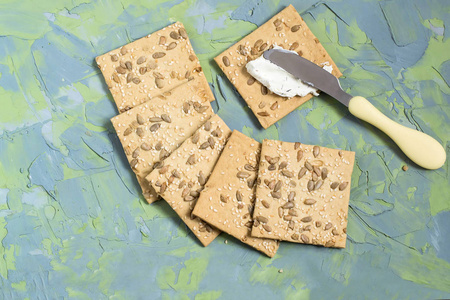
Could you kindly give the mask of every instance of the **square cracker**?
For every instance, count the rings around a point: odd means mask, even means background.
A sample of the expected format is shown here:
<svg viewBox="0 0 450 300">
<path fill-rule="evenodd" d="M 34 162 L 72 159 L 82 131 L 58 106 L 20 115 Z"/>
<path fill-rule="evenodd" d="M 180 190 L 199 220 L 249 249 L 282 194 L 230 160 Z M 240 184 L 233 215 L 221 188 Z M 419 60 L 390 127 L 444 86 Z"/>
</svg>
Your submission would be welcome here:
<svg viewBox="0 0 450 300">
<path fill-rule="evenodd" d="M 158 170 L 153 170 L 146 178 L 156 191 L 175 211 L 197 237 L 204 246 L 206 246 L 219 235 L 220 231 L 194 216 L 192 213 L 198 197 L 213 169 L 226 143 L 231 131 L 221 118 L 216 115 L 209 120 L 188 139 L 184 141 L 180 147 L 173 151 L 169 157 L 164 161 L 164 167 Z"/>
<path fill-rule="evenodd" d="M 251 237 L 252 220 L 251 216 L 253 209 L 255 199 L 256 181 L 261 144 L 254 140 L 237 131 L 233 131 L 204 189 L 201 193 L 193 212 L 193 214 L 219 229 L 233 236 L 244 243 L 249 245 L 271 257 L 274 256 L 279 246 L 279 242 L 271 239 L 264 239 Z"/>
<path fill-rule="evenodd" d="M 290 5 L 253 32 L 215 58 L 215 60 L 219 66 L 238 91 L 258 119 L 263 128 L 267 128 L 291 112 L 306 101 L 312 98 L 311 93 L 304 97 L 296 96 L 292 98 L 285 98 L 272 93 L 257 81 L 247 72 L 245 67 L 246 63 L 262 55 L 263 51 L 268 49 L 275 44 L 286 49 L 295 50 L 298 54 L 311 61 L 319 65 L 329 63 L 333 68 L 332 74 L 338 77 L 342 75 L 338 68 L 319 41 L 310 30 L 292 5 Z"/>
<path fill-rule="evenodd" d="M 270 140 L 263 140 L 258 176 L 261 181 L 257 186 L 254 216 L 254 226 L 252 230 L 252 236 L 261 237 L 293 242 L 343 248 L 345 248 L 348 205 L 350 194 L 351 177 L 354 163 L 354 152 L 339 150 L 316 146 Z"/>
<path fill-rule="evenodd" d="M 214 102 L 214 98 L 199 61 L 195 54 L 182 23 L 177 22 L 147 36 L 97 57 L 96 62 L 102 73 L 118 108 L 119 112 L 123 112 L 133 107 L 156 97 L 194 78 L 198 78 L 209 100 Z"/>
<path fill-rule="evenodd" d="M 186 139 L 192 135 L 200 126 L 214 114 L 201 83 L 197 78 L 184 85 L 176 88 L 152 100 L 137 106 L 111 119 L 132 169 L 136 174 L 145 198 L 150 204 L 158 199 L 156 192 L 144 178 L 156 167 L 161 168 L 161 162 Z M 170 117 L 165 121 L 160 118 L 164 115 Z"/>
</svg>

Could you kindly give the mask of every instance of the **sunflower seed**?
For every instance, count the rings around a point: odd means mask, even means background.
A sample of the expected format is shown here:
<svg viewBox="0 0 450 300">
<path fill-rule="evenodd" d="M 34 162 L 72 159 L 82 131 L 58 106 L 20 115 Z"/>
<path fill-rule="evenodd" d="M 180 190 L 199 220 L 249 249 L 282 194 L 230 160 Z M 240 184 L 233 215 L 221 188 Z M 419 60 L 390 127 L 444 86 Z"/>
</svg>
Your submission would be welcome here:
<svg viewBox="0 0 450 300">
<path fill-rule="evenodd" d="M 164 87 L 165 83 L 166 82 L 162 79 L 158 78 L 155 79 L 155 83 L 157 87 L 157 88 L 162 89 Z"/>
<path fill-rule="evenodd" d="M 275 188 L 276 182 L 277 181 L 273 180 L 269 182 L 268 186 L 270 190 L 273 190 Z"/>
<path fill-rule="evenodd" d="M 180 35 L 177 33 L 179 32 L 173 31 L 171 32 L 170 32 L 169 36 L 173 39 L 177 40 L 178 38 L 179 40 Z"/>
<path fill-rule="evenodd" d="M 276 19 L 273 23 L 275 26 L 276 27 L 280 26 L 282 22 L 280 19 Z"/>
<path fill-rule="evenodd" d="M 250 164 L 246 164 L 244 167 L 245 170 L 250 171 L 256 171 L 256 168 Z"/>
<path fill-rule="evenodd" d="M 250 174 L 244 171 L 239 171 L 236 176 L 238 177 L 236 178 L 247 178 L 251 175 Z"/>
<path fill-rule="evenodd" d="M 325 247 L 330 247 L 334 246 L 335 242 L 331 240 L 330 240 L 325 243 Z"/>
<path fill-rule="evenodd" d="M 289 222 L 292 220 L 292 216 L 290 215 L 286 215 L 282 218 L 286 221 L 290 221 Z"/>
<path fill-rule="evenodd" d="M 118 61 L 118 56 L 114 54 L 115 55 L 113 55 L 109 58 L 111 58 L 111 61 L 116 62 Z"/>
<path fill-rule="evenodd" d="M 119 63 L 120 67 L 121 67 L 126 70 L 127 69 L 125 63 L 126 62 L 120 61 Z"/>
<path fill-rule="evenodd" d="M 244 56 L 247 55 L 247 50 L 246 52 L 245 46 L 241 45 L 239 45 L 238 48 L 238 52 L 242 55 Z"/>
<path fill-rule="evenodd" d="M 175 168 L 172 172 L 172 175 L 176 178 L 180 178 L 180 174 L 179 173 Z"/>
<path fill-rule="evenodd" d="M 183 188 L 186 184 L 185 180 L 183 180 L 179 183 L 178 188 L 179 189 Z"/>
<path fill-rule="evenodd" d="M 184 197 L 183 200 L 187 202 L 191 202 L 195 200 L 195 197 L 191 196 L 192 195 L 188 195 Z"/>
<path fill-rule="evenodd" d="M 261 86 L 261 94 L 263 95 L 267 95 L 268 94 L 268 90 L 266 86 L 262 85 Z"/>
<path fill-rule="evenodd" d="M 328 173 L 328 169 L 326 168 L 322 168 L 321 173 L 321 177 L 324 181 L 327 177 Z"/>
<path fill-rule="evenodd" d="M 129 61 L 125 62 L 126 69 L 127 68 L 130 72 L 132 69 L 132 63 Z"/>
<path fill-rule="evenodd" d="M 308 236 L 304 234 L 301 234 L 301 240 L 305 243 L 309 243 L 310 240 Z"/>
<path fill-rule="evenodd" d="M 275 164 L 271 164 L 270 166 L 269 164 L 268 170 L 271 171 L 276 170 L 276 165 Z"/>
<path fill-rule="evenodd" d="M 217 128 L 213 131 L 211 133 L 212 136 L 220 138 L 222 136 L 222 132 L 217 125 Z"/>
<path fill-rule="evenodd" d="M 222 194 L 220 194 L 220 201 L 224 203 L 227 203 L 228 201 L 228 197 Z"/>
<path fill-rule="evenodd" d="M 314 170 L 313 169 L 312 165 L 308 162 L 310 161 L 305 161 L 304 166 L 310 171 Z"/>
<path fill-rule="evenodd" d="M 276 192 L 280 191 L 282 186 L 282 184 L 281 180 L 278 180 L 274 186 L 273 191 Z"/>
<path fill-rule="evenodd" d="M 209 145 L 211 148 L 212 149 L 214 149 L 215 141 L 213 137 L 208 137 L 208 141 Z"/>
<path fill-rule="evenodd" d="M 145 122 L 145 118 L 143 117 L 141 116 L 143 115 L 137 114 L 136 119 L 138 123 L 138 124 L 143 125 Z"/>
<path fill-rule="evenodd" d="M 284 162 L 281 162 L 279 166 L 279 170 L 286 168 L 288 163 L 286 161 L 282 161 Z"/>
<path fill-rule="evenodd" d="M 315 224 L 316 227 L 318 228 L 322 226 L 322 225 L 321 221 L 316 221 Z"/>
<path fill-rule="evenodd" d="M 270 107 L 271 110 L 274 110 L 278 108 L 278 102 L 277 101 L 273 103 Z"/>
<path fill-rule="evenodd" d="M 247 81 L 247 85 L 251 85 L 255 83 L 256 79 L 252 77 L 250 77 Z"/>
<path fill-rule="evenodd" d="M 167 50 L 171 50 L 175 48 L 176 48 L 177 44 L 176 42 L 172 42 L 167 46 Z"/>
<path fill-rule="evenodd" d="M 160 174 L 164 174 L 168 171 L 169 167 L 170 166 L 166 166 L 162 167 L 159 171 Z"/>
<path fill-rule="evenodd" d="M 280 207 L 282 206 L 278 207 L 278 215 L 281 219 L 283 217 L 284 213 L 284 211 L 282 207 Z"/>
<path fill-rule="evenodd" d="M 281 174 L 285 176 L 286 177 L 291 178 L 293 177 L 293 173 L 292 172 L 285 169 L 284 168 L 281 172 Z"/>
<path fill-rule="evenodd" d="M 124 131 L 123 135 L 126 136 L 127 136 L 132 133 L 132 129 L 129 127 Z"/>
<path fill-rule="evenodd" d="M 159 123 L 155 123 L 157 124 L 153 124 L 150 128 L 150 131 L 153 132 L 157 131 L 160 127 L 162 125 Z"/>
<path fill-rule="evenodd" d="M 142 145 L 140 146 L 142 150 L 147 151 L 149 151 L 151 149 L 150 145 L 146 144 L 148 143 L 142 143 L 144 144 L 140 144 Z"/>
<path fill-rule="evenodd" d="M 262 223 L 266 223 L 268 222 L 268 218 L 263 216 L 256 216 L 255 218 L 258 222 Z"/>
<path fill-rule="evenodd" d="M 288 201 L 292 202 L 294 199 L 296 195 L 296 192 L 295 191 L 291 191 L 288 196 Z"/>
<path fill-rule="evenodd" d="M 301 25 L 295 25 L 291 27 L 291 31 L 293 32 L 297 32 L 301 27 Z"/>
<path fill-rule="evenodd" d="M 238 204 L 237 208 L 240 209 L 241 209 L 245 206 L 241 203 L 238 203 Z M 244 218 L 245 220 L 245 217 Z"/>
<path fill-rule="evenodd" d="M 346 186 L 347 188 L 348 182 L 344 182 L 339 185 L 339 190 L 341 191 L 345 190 Z"/>
<path fill-rule="evenodd" d="M 315 183 L 314 190 L 318 190 L 323 184 L 323 180 L 320 179 Z"/>
<path fill-rule="evenodd" d="M 161 119 L 167 123 L 171 123 L 171 119 L 169 115 L 165 114 L 162 114 L 161 117 Z"/>
<path fill-rule="evenodd" d="M 162 148 L 159 155 L 159 159 L 162 160 L 163 160 L 169 156 L 170 154 L 167 150 L 163 149 Z"/>
<path fill-rule="evenodd" d="M 151 117 L 150 116 L 149 121 L 153 123 L 159 122 L 162 122 L 163 121 L 161 117 L 156 117 L 155 115 L 155 117 Z"/>
<path fill-rule="evenodd" d="M 332 233 L 334 235 L 339 235 L 338 231 L 336 230 L 338 229 L 333 228 Z"/>
<path fill-rule="evenodd" d="M 299 238 L 299 234 L 295 233 L 291 235 L 291 238 L 294 240 L 298 240 Z"/>
<path fill-rule="evenodd" d="M 317 157 L 319 155 L 320 151 L 320 147 L 318 146 L 314 146 L 313 149 L 313 153 L 314 157 Z"/>
<path fill-rule="evenodd" d="M 314 191 L 314 182 L 313 180 L 309 180 L 307 184 L 307 188 L 310 193 L 313 189 Z"/>
<path fill-rule="evenodd" d="M 202 186 L 206 184 L 206 178 L 203 173 L 204 172 L 200 171 L 198 177 L 199 184 Z"/>
<path fill-rule="evenodd" d="M 160 161 L 156 162 L 153 166 L 154 169 L 160 169 L 164 166 L 164 162 Z"/>
<path fill-rule="evenodd" d="M 187 39 L 188 37 L 186 30 L 184 28 L 180 28 L 178 31 L 179 34 L 182 38 Z"/>
<path fill-rule="evenodd" d="M 117 73 L 122 74 L 126 74 L 126 68 L 124 68 L 120 66 L 115 69 Z"/>
<path fill-rule="evenodd" d="M 113 80 L 117 83 L 121 83 L 119 76 L 118 77 L 117 73 L 113 73 L 112 78 L 113 76 Z"/>
<path fill-rule="evenodd" d="M 206 149 L 211 145 L 207 142 L 202 143 L 199 147 L 199 149 L 203 149 L 201 150 Z"/>
<path fill-rule="evenodd" d="M 281 192 L 271 192 L 271 196 L 276 199 L 280 199 L 281 197 Z"/>
<path fill-rule="evenodd" d="M 204 105 L 205 106 L 194 107 L 194 108 L 198 113 L 202 113 L 206 111 L 208 108 L 208 106 Z"/>
<path fill-rule="evenodd" d="M 300 179 L 306 174 L 307 170 L 305 167 L 302 167 L 299 172 L 298 175 L 298 179 Z"/>
<path fill-rule="evenodd" d="M 282 206 L 280 206 L 284 209 L 289 209 L 294 208 L 294 203 L 292 202 L 287 202 Z"/>
<path fill-rule="evenodd" d="M 193 155 L 190 155 L 186 162 L 186 164 L 190 165 L 194 165 L 196 162 L 195 158 L 195 154 L 191 154 Z"/>
<path fill-rule="evenodd" d="M 315 166 L 313 166 L 313 171 L 316 175 L 320 177 L 321 175 L 321 171 L 319 167 Z"/>
<path fill-rule="evenodd" d="M 199 133 L 198 131 L 194 133 L 192 137 L 192 140 L 191 140 L 193 144 L 197 144 L 197 143 L 199 139 Z"/>
<path fill-rule="evenodd" d="M 161 182 L 158 180 L 157 180 L 154 185 L 157 187 L 161 187 Z"/>
<path fill-rule="evenodd" d="M 120 51 L 121 54 L 124 55 L 127 53 L 127 48 L 124 46 L 123 46 Z"/>
<path fill-rule="evenodd" d="M 137 148 L 133 151 L 132 156 L 133 158 L 137 158 L 139 156 L 140 152 L 139 148 Z"/>
<path fill-rule="evenodd" d="M 288 224 L 288 228 L 292 230 L 294 230 L 295 226 L 295 222 L 291 220 L 289 220 Z"/>
<path fill-rule="evenodd" d="M 295 181 L 293 180 L 292 179 L 289 183 L 289 186 L 293 188 L 295 188 L 297 185 Z"/>
<path fill-rule="evenodd" d="M 313 172 L 312 175 L 312 179 L 315 183 L 318 179 L 318 178 L 317 174 Z"/>
<path fill-rule="evenodd" d="M 330 189 L 335 189 L 339 186 L 339 182 L 335 182 L 331 183 L 330 187 L 332 188 Z"/>
<path fill-rule="evenodd" d="M 211 129 L 211 122 L 209 120 L 205 123 L 204 128 L 205 131 L 210 131 Z"/>
<path fill-rule="evenodd" d="M 259 51 L 264 51 L 268 46 L 268 44 L 267 43 L 263 43 L 259 48 Z"/>
<path fill-rule="evenodd" d="M 228 57 L 227 56 L 223 56 L 222 59 L 223 62 L 226 67 L 230 66 L 230 61 Z"/>
<path fill-rule="evenodd" d="M 298 42 L 294 42 L 290 47 L 289 50 L 291 50 L 291 51 L 296 49 L 297 47 L 298 49 L 299 43 Z"/>
<path fill-rule="evenodd" d="M 165 52 L 156 52 L 151 56 L 155 59 L 156 59 L 164 57 L 166 54 Z"/>
<path fill-rule="evenodd" d="M 256 182 L 255 178 L 249 178 L 247 181 L 247 186 L 251 189 L 253 188 Z"/>
<path fill-rule="evenodd" d="M 344 152 L 341 150 L 339 150 L 338 153 L 339 156 L 342 157 L 343 157 Z"/>
<path fill-rule="evenodd" d="M 133 83 L 135 84 L 139 84 L 141 81 L 138 77 L 134 77 L 132 80 Z"/>
<path fill-rule="evenodd" d="M 243 196 L 241 192 L 240 191 L 236 191 L 236 197 L 237 201 L 241 202 L 243 198 Z"/>
<path fill-rule="evenodd" d="M 264 207 L 266 208 L 270 208 L 270 203 L 265 200 L 262 200 L 261 202 Z"/>
<path fill-rule="evenodd" d="M 310 216 L 306 216 L 308 217 L 303 217 L 301 220 L 301 222 L 307 223 L 312 221 L 312 217 Z"/>
<path fill-rule="evenodd" d="M 294 217 L 297 217 L 298 215 L 297 211 L 293 208 L 289 210 L 288 214 Z"/>
<path fill-rule="evenodd" d="M 136 130 L 136 134 L 140 137 L 143 137 L 145 135 L 144 130 L 140 127 L 139 126 Z"/>
<path fill-rule="evenodd" d="M 265 224 L 263 224 L 263 227 L 267 232 L 271 232 L 272 230 L 272 229 L 269 225 Z"/>
<path fill-rule="evenodd" d="M 164 75 L 163 75 L 159 72 L 155 72 L 157 71 L 153 72 L 153 75 L 155 78 L 164 79 Z"/>
<path fill-rule="evenodd" d="M 269 164 L 275 164 L 279 162 L 280 158 L 281 157 L 271 157 L 267 155 L 266 154 L 265 158 L 268 163 L 269 161 Z"/>
<path fill-rule="evenodd" d="M 256 113 L 260 116 L 265 117 L 271 116 L 270 115 L 268 112 L 264 111 Z"/>
<path fill-rule="evenodd" d="M 325 226 L 324 230 L 327 231 L 328 230 L 333 226 L 332 223 L 327 223 Z"/>
<path fill-rule="evenodd" d="M 188 195 L 190 194 L 190 188 L 186 187 L 182 192 L 182 196 L 183 198 Z"/>
<path fill-rule="evenodd" d="M 159 45 L 164 45 L 166 42 L 166 37 L 165 36 L 161 36 L 159 40 Z"/>
<path fill-rule="evenodd" d="M 305 205 L 312 205 L 316 203 L 316 200 L 312 199 L 306 199 L 304 202 Z"/>
<path fill-rule="evenodd" d="M 347 227 L 343 228 L 343 233 L 346 233 L 347 229 L 345 228 Z"/>
</svg>

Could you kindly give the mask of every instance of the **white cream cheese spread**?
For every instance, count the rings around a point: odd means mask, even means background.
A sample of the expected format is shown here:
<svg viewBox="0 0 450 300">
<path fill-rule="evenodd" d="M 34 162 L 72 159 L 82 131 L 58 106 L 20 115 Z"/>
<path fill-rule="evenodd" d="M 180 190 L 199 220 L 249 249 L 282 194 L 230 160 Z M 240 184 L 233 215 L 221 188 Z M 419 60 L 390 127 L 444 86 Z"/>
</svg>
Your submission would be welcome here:
<svg viewBox="0 0 450 300">
<path fill-rule="evenodd" d="M 247 71 L 257 80 L 271 91 L 276 94 L 281 96 L 290 98 L 298 95 L 302 97 L 310 93 L 316 96 L 318 95 L 318 91 L 314 88 L 302 82 L 302 81 L 278 66 L 265 59 L 262 54 L 260 57 L 247 63 L 246 66 Z M 322 68 L 331 73 L 333 68 L 328 64 L 324 64 Z M 274 46 L 274 49 L 283 49 L 278 46 Z M 298 54 L 292 50 L 292 53 Z"/>
</svg>

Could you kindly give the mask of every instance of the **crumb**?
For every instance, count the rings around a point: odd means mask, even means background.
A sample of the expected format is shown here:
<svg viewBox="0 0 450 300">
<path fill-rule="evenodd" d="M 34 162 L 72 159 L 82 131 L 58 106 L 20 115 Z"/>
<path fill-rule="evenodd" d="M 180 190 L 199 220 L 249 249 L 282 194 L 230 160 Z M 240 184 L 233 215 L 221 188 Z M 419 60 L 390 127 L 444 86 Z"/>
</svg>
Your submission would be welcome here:
<svg viewBox="0 0 450 300">
<path fill-rule="evenodd" d="M 403 171 L 407 171 L 408 170 L 408 166 L 406 165 L 405 164 L 402 168 Z"/>
<path fill-rule="evenodd" d="M 279 273 L 283 273 L 283 269 L 279 269 L 278 271 Z"/>
<path fill-rule="evenodd" d="M 227 244 L 228 242 L 229 241 L 225 240 L 224 243 Z"/>
</svg>

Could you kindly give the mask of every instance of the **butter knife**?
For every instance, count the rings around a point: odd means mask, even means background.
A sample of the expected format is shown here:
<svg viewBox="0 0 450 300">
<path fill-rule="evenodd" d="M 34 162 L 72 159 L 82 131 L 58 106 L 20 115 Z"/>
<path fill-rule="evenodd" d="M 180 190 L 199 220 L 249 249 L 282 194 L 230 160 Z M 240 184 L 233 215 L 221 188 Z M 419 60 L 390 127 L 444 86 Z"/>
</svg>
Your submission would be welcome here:
<svg viewBox="0 0 450 300">
<path fill-rule="evenodd" d="M 353 96 L 343 91 L 337 78 L 322 68 L 310 61 L 290 51 L 279 49 L 271 49 L 263 53 L 264 58 L 277 65 L 300 80 L 309 85 L 320 90 L 336 99 L 347 107 L 352 115 L 371 124 L 379 129 L 389 136 L 410 159 L 418 165 L 427 169 L 437 169 L 443 166 L 446 160 L 446 153 L 442 145 L 436 140 L 430 136 L 424 133 L 401 125 L 388 118 L 366 99 L 360 96 Z"/>
</svg>

